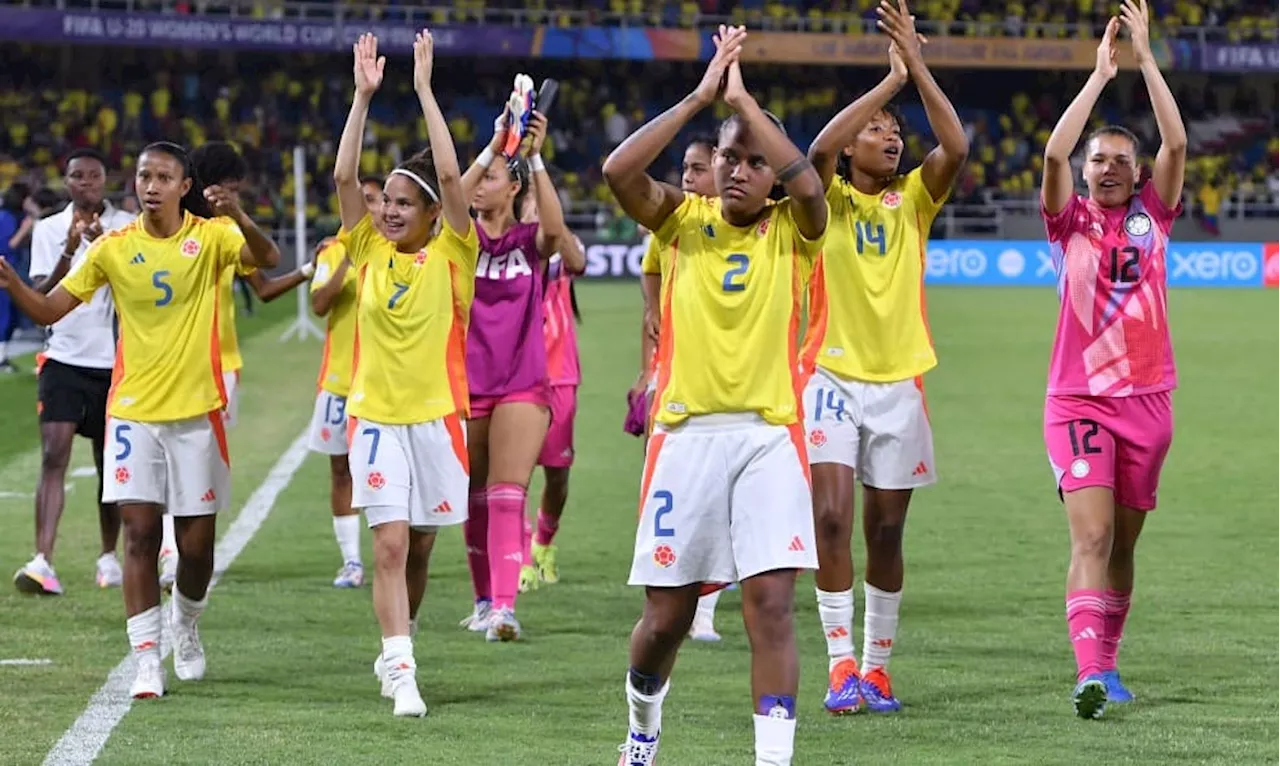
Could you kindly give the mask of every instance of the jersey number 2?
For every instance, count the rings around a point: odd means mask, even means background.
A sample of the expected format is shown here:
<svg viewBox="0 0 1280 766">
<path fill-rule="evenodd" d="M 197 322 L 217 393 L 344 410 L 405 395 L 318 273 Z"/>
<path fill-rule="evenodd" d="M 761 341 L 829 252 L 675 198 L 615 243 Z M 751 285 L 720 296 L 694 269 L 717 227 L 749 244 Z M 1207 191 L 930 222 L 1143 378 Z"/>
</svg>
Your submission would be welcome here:
<svg viewBox="0 0 1280 766">
<path fill-rule="evenodd" d="M 745 279 L 739 280 L 739 277 L 743 277 L 749 268 L 749 257 L 742 253 L 733 253 L 728 256 L 727 261 L 734 266 L 724 274 L 722 287 L 724 292 L 738 292 L 745 290 Z"/>
</svg>

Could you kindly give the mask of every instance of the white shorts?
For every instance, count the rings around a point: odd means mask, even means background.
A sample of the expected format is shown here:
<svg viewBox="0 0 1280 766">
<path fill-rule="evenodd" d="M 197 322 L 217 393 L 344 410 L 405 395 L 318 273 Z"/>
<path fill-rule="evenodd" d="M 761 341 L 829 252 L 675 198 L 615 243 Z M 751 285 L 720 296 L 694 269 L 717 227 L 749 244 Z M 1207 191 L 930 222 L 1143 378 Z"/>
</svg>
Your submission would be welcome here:
<svg viewBox="0 0 1280 766">
<path fill-rule="evenodd" d="M 641 493 L 641 510 L 629 584 L 672 588 L 698 583 L 733 583 L 760 573 L 784 569 L 817 569 L 817 561 L 810 486 L 801 426 L 769 426 L 754 414 L 696 416 L 671 429 L 657 423 L 647 446 Z"/>
<path fill-rule="evenodd" d="M 308 446 L 311 451 L 332 456 L 348 454 L 346 398 L 321 389 L 316 398 L 309 434 Z"/>
<path fill-rule="evenodd" d="M 803 401 L 810 464 L 837 463 L 854 468 L 864 485 L 880 489 L 912 489 L 933 484 L 936 480 L 932 434 L 921 379 L 882 383 L 847 380 L 818 368 L 806 384 Z"/>
<path fill-rule="evenodd" d="M 235 426 L 238 414 L 238 396 L 239 370 L 222 372 L 223 382 L 227 397 L 227 404 L 223 411 L 223 419 L 226 427 L 231 428 Z"/>
<path fill-rule="evenodd" d="M 408 425 L 388 425 L 357 418 L 350 425 L 348 458 L 353 484 L 352 507 L 364 510 L 369 527 L 396 521 L 404 521 L 417 530 L 460 524 L 466 520 L 469 490 L 469 465 L 464 424 L 456 414 L 435 421 Z"/>
<path fill-rule="evenodd" d="M 162 505 L 167 512 L 176 517 L 213 515 L 227 506 L 230 486 L 230 471 L 225 430 L 220 413 L 212 412 L 207 415 L 179 421 L 155 423 L 108 418 L 104 454 L 103 501 L 117 503 L 150 503 Z"/>
</svg>

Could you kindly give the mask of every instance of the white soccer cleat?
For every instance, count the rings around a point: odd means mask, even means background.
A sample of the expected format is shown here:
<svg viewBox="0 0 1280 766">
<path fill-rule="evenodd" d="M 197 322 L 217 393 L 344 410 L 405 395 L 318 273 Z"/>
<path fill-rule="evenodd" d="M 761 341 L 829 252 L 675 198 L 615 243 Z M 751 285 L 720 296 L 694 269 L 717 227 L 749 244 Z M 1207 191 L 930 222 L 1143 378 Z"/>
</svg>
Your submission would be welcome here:
<svg viewBox="0 0 1280 766">
<path fill-rule="evenodd" d="M 130 688 L 130 696 L 134 699 L 145 699 L 162 697 L 165 692 L 165 671 L 159 660 L 159 656 L 155 656 L 137 661 L 136 676 Z"/>
<path fill-rule="evenodd" d="M 21 592 L 40 595 L 61 595 L 63 591 L 55 571 L 42 554 L 37 554 L 33 559 L 15 573 L 14 578 L 15 587 Z"/>
<path fill-rule="evenodd" d="M 636 732 L 630 732 L 627 741 L 618 748 L 621 754 L 617 766 L 651 766 L 655 763 L 659 745 L 660 733 L 655 735 L 651 738 Z"/>
<path fill-rule="evenodd" d="M 712 619 L 700 616 L 695 616 L 690 628 L 688 635 L 692 640 L 706 642 L 720 642 L 721 636 L 715 631 Z"/>
<path fill-rule="evenodd" d="M 97 561 L 96 575 L 95 580 L 99 588 L 103 589 L 120 586 L 123 581 L 123 573 L 120 565 L 114 554 L 103 554 Z"/>
<path fill-rule="evenodd" d="M 503 608 L 492 612 L 486 631 L 486 642 L 510 642 L 518 640 L 521 635 L 521 627 L 510 608 Z"/>
<path fill-rule="evenodd" d="M 382 697 L 390 699 L 394 697 L 394 693 L 393 684 L 385 666 L 381 653 L 375 660 L 373 664 L 373 671 L 380 684 L 380 692 Z"/>
<path fill-rule="evenodd" d="M 490 621 L 492 613 L 491 601 L 477 601 L 474 606 L 472 613 L 458 623 L 462 627 L 471 632 L 483 632 L 487 631 Z"/>
<path fill-rule="evenodd" d="M 347 561 L 339 570 L 333 582 L 335 588 L 351 589 L 361 587 L 364 582 L 364 571 L 362 563 L 354 561 Z"/>
<path fill-rule="evenodd" d="M 159 581 L 160 586 L 165 593 L 170 592 L 176 580 L 176 574 L 178 559 L 178 555 L 177 551 L 167 548 L 162 550 L 159 555 L 159 562 L 160 566 Z"/>
<path fill-rule="evenodd" d="M 394 701 L 394 716 L 399 717 L 421 717 L 426 715 L 427 707 L 418 689 L 416 679 L 416 668 L 412 661 L 402 661 L 399 665 L 387 667 L 384 662 L 384 673 L 391 686 L 391 696 Z"/>
<path fill-rule="evenodd" d="M 173 645 L 173 661 L 175 674 L 181 681 L 200 680 L 204 677 L 206 666 L 205 655 L 195 622 L 185 626 L 177 613 L 177 607 L 175 602 L 172 606 L 171 629 Z"/>
</svg>

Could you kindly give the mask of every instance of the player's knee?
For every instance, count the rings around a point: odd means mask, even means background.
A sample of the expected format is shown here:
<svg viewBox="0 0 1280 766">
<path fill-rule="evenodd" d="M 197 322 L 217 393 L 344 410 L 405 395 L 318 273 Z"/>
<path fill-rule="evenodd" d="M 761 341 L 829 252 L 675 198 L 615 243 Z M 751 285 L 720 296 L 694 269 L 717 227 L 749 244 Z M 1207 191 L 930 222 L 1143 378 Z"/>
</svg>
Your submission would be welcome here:
<svg viewBox="0 0 1280 766">
<path fill-rule="evenodd" d="M 793 640 L 794 579 L 767 585 L 769 586 L 744 589 L 744 597 L 748 602 L 743 612 L 747 615 L 746 628 L 753 650 L 766 649 L 784 645 Z"/>
<path fill-rule="evenodd" d="M 567 497 L 569 489 L 569 473 L 567 469 L 560 468 L 556 469 L 548 469 L 545 474 L 544 490 L 549 496 L 562 499 Z"/>
<path fill-rule="evenodd" d="M 838 548 L 842 547 L 847 551 L 852 531 L 852 514 L 843 511 L 833 502 L 815 500 L 814 512 L 815 532 L 819 544 L 826 546 L 834 545 Z"/>
<path fill-rule="evenodd" d="M 406 553 L 406 568 L 410 570 L 419 570 L 426 567 L 433 547 L 435 536 L 435 532 L 422 534 L 418 533 L 411 534 Z"/>
<path fill-rule="evenodd" d="M 406 566 L 409 550 L 408 542 L 405 535 L 392 534 L 388 529 L 388 533 L 374 535 L 374 549 L 376 566 L 380 569 L 391 570 L 400 570 Z"/>
<path fill-rule="evenodd" d="M 1103 524 L 1079 529 L 1072 529 L 1072 559 L 1079 560 L 1105 561 L 1113 557 L 1113 537 L 1112 530 Z"/>
<path fill-rule="evenodd" d="M 162 541 L 163 529 L 158 516 L 153 523 L 140 521 L 135 519 L 125 524 L 123 537 L 126 556 L 133 558 L 151 559 L 158 556 Z"/>
<path fill-rule="evenodd" d="M 50 439 L 43 445 L 41 456 L 41 471 L 47 474 L 51 473 L 64 474 L 70 462 L 71 445 L 69 440 L 57 439 Z"/>
<path fill-rule="evenodd" d="M 336 487 L 350 487 L 352 479 L 350 472 L 349 463 L 345 455 L 331 461 L 331 482 Z"/>
<path fill-rule="evenodd" d="M 881 519 L 867 526 L 866 533 L 866 540 L 870 551 L 896 555 L 901 552 L 905 526 L 905 519 Z"/>
</svg>

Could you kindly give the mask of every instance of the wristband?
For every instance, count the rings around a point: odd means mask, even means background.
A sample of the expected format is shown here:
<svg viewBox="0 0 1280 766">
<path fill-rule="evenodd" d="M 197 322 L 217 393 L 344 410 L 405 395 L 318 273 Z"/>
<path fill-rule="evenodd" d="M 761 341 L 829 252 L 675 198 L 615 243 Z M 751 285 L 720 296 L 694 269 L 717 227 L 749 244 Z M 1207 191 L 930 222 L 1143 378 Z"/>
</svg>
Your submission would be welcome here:
<svg viewBox="0 0 1280 766">
<path fill-rule="evenodd" d="M 546 168 L 543 160 L 540 155 L 533 155 L 528 162 L 531 173 L 546 172 Z"/>
<path fill-rule="evenodd" d="M 313 262 L 305 262 L 299 269 L 300 274 L 310 280 L 314 274 L 315 267 Z"/>
<path fill-rule="evenodd" d="M 73 260 L 75 253 L 68 253 L 64 251 L 61 255 L 61 259 L 69 261 Z"/>
<path fill-rule="evenodd" d="M 487 168 L 491 165 L 496 156 L 493 150 L 488 146 L 486 146 L 474 162 L 481 167 Z"/>
</svg>

